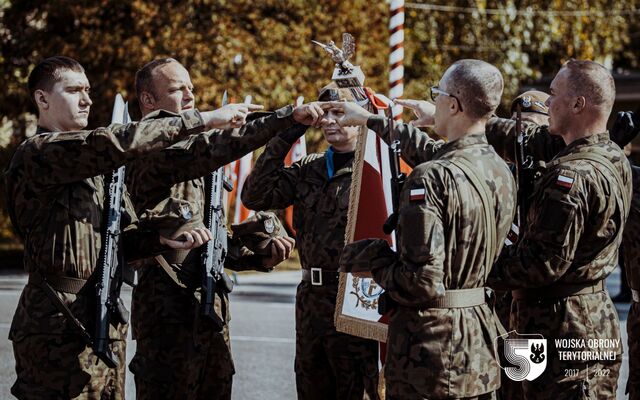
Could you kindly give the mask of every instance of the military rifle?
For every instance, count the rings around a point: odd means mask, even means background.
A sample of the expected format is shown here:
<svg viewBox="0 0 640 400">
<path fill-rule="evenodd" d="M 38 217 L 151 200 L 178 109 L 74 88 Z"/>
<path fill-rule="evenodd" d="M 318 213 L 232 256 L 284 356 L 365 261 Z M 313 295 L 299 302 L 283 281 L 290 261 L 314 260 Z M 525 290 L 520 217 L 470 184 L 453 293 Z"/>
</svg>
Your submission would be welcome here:
<svg viewBox="0 0 640 400">
<path fill-rule="evenodd" d="M 113 322 L 120 324 L 126 323 L 128 319 L 128 312 L 119 296 L 122 283 L 122 272 L 124 264 L 123 254 L 119 250 L 121 242 L 121 220 L 125 173 L 125 166 L 122 166 L 113 172 L 107 183 L 108 189 L 105 195 L 105 228 L 103 234 L 103 242 L 98 265 L 99 269 L 99 277 L 95 287 L 97 305 L 95 329 L 92 342 L 93 353 L 110 368 L 117 368 L 119 363 L 114 356 L 109 346 L 109 325 Z M 119 94 L 117 95 L 112 116 L 112 123 L 129 123 L 128 106 Z"/>
<path fill-rule="evenodd" d="M 393 109 L 390 105 L 389 109 L 388 126 L 388 132 L 390 143 L 388 148 L 389 154 L 389 160 L 391 179 L 392 212 L 383 225 L 383 230 L 385 234 L 389 234 L 394 233 L 396 246 L 398 243 L 397 227 L 399 216 L 398 212 L 399 208 L 400 195 L 406 179 L 406 174 L 402 172 L 400 167 L 401 153 L 401 144 L 399 138 L 393 138 L 394 126 Z M 395 306 L 394 302 L 385 292 L 380 295 L 378 302 L 378 313 L 383 316 Z"/>
<path fill-rule="evenodd" d="M 398 219 L 398 212 L 400 195 L 404 184 L 406 180 L 406 174 L 402 172 L 400 167 L 401 153 L 400 140 L 397 138 L 393 140 L 393 123 L 394 123 L 392 107 L 389 108 L 390 114 L 388 118 L 388 126 L 390 145 L 388 146 L 391 180 L 392 213 L 385 222 L 383 226 L 383 230 L 385 234 L 390 234 L 396 230 Z M 395 238 L 397 243 L 398 240 L 397 233 Z"/>
<path fill-rule="evenodd" d="M 217 315 L 214 306 L 218 283 L 222 284 L 227 293 L 231 292 L 233 283 L 224 272 L 224 264 L 227 254 L 227 229 L 223 206 L 224 190 L 231 191 L 233 187 L 231 182 L 224 176 L 224 165 L 210 174 L 205 183 L 205 187 L 207 195 L 205 213 L 205 225 L 212 233 L 213 239 L 206 243 L 206 248 L 202 255 L 202 261 L 203 273 L 202 277 L 201 310 L 202 315 L 210 319 L 218 331 L 222 330 L 225 324 L 224 318 Z M 222 107 L 228 103 L 227 91 L 223 94 Z"/>
</svg>

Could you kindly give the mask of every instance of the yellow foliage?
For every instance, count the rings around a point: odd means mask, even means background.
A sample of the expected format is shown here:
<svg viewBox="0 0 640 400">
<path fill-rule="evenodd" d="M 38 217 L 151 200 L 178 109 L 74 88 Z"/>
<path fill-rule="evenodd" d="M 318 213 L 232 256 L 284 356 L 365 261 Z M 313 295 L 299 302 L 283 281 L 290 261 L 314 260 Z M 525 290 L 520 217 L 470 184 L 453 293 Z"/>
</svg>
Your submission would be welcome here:
<svg viewBox="0 0 640 400">
<path fill-rule="evenodd" d="M 318 90 L 330 80 L 334 64 L 310 39 L 341 42 L 341 32 L 351 32 L 358 42 L 355 63 L 361 65 L 367 76 L 366 84 L 383 93 L 388 92 L 388 5 L 387 1 L 353 0 L 234 0 L 153 1 L 149 0 L 52 0 L 40 2 L 0 0 L 0 35 L 3 45 L 0 61 L 0 74 L 4 83 L 0 98 L 1 117 L 14 121 L 14 146 L 24 135 L 24 123 L 20 122 L 25 112 L 33 112 L 26 90 L 26 78 L 35 63 L 48 56 L 62 54 L 76 58 L 84 65 L 92 85 L 93 104 L 90 128 L 106 124 L 109 120 L 113 96 L 120 91 L 133 103 L 131 108 L 136 118 L 135 96 L 133 79 L 136 69 L 155 58 L 170 56 L 178 59 L 191 71 L 199 106 L 204 109 L 218 106 L 224 89 L 238 99 L 250 93 L 255 101 L 271 109 L 293 102 L 298 95 L 314 100 Z M 430 3 L 464 8 L 477 7 L 475 11 L 430 11 L 406 8 L 405 37 L 405 97 L 425 98 L 428 89 L 451 63 L 460 58 L 480 58 L 499 66 L 505 77 L 505 103 L 514 95 L 523 81 L 554 72 L 569 57 L 616 60 L 621 53 L 626 64 L 636 65 L 638 52 L 629 36 L 629 25 L 638 15 L 579 15 L 549 14 L 550 11 L 605 11 L 611 13 L 639 8 L 640 0 L 613 2 L 609 0 L 460 0 L 448 1 L 438 0 Z M 320 142 L 317 131 L 312 138 L 311 150 L 316 150 Z M 0 160 L 6 163 L 13 147 L 7 146 Z M 240 64 L 232 62 L 239 53 L 243 57 Z M 6 222 L 0 221 L 0 239 Z M 486 13 L 498 9 L 502 13 Z"/>
</svg>

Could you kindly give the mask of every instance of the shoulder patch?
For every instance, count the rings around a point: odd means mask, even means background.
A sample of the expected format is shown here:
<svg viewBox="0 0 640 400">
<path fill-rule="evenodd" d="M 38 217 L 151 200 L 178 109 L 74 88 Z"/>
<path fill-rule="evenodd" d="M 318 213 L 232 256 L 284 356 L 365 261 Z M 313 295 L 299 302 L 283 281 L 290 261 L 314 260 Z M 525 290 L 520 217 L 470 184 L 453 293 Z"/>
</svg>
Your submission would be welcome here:
<svg viewBox="0 0 640 400">
<path fill-rule="evenodd" d="M 414 189 L 410 189 L 409 198 L 410 202 L 426 202 L 426 189 L 424 188 L 416 188 Z"/>
<path fill-rule="evenodd" d="M 557 173 L 555 184 L 556 187 L 566 191 L 570 191 L 573 186 L 575 179 L 576 173 L 573 171 L 562 170 Z"/>
</svg>

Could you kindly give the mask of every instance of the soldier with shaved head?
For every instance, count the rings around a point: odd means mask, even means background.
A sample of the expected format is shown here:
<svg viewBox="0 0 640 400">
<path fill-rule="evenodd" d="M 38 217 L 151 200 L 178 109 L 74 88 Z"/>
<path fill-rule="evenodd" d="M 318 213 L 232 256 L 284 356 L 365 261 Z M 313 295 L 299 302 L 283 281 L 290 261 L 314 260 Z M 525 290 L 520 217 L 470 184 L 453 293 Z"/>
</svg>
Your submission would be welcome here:
<svg viewBox="0 0 640 400">
<path fill-rule="evenodd" d="M 523 381 L 522 386 L 525 399 L 615 398 L 622 353 L 617 312 L 604 286 L 604 279 L 615 269 L 620 244 L 631 202 L 631 172 L 629 163 L 620 148 L 610 140 L 606 125 L 615 99 L 614 81 L 609 71 L 595 62 L 571 60 L 562 67 L 551 84 L 551 94 L 546 103 L 549 108 L 549 133 L 562 139 L 566 146 L 545 167 L 536 183 L 527 217 L 527 228 L 518 244 L 504 249 L 492 272 L 492 281 L 512 289 L 511 328 L 523 334 L 540 334 L 548 339 L 547 366 L 545 372 L 533 382 Z M 562 359 L 553 341 L 558 338 L 577 339 L 578 347 L 570 350 L 584 354 L 601 351 L 610 351 L 616 356 L 609 360 Z M 585 347 L 588 339 L 612 339 L 618 346 L 606 348 Z M 578 372 L 567 376 L 567 370 Z"/>
<path fill-rule="evenodd" d="M 620 148 L 631 141 L 638 132 L 628 114 L 619 115 L 611 133 L 611 142 L 606 125 L 615 97 L 615 87 L 610 72 L 595 62 L 571 60 L 561 69 L 551 85 L 551 95 L 545 102 L 549 115 L 548 125 L 538 125 L 529 121 L 523 122 L 523 147 L 525 154 L 532 157 L 538 170 L 533 194 L 528 198 L 531 205 L 526 216 L 526 227 L 517 245 L 505 249 L 494 268 L 490 282 L 512 290 L 514 298 L 511 310 L 510 328 L 520 333 L 540 334 L 549 339 L 546 373 L 532 382 L 526 381 L 520 385 L 526 399 L 568 398 L 615 398 L 618 372 L 620 367 L 621 347 L 606 349 L 615 353 L 616 359 L 608 361 L 560 360 L 553 338 L 577 339 L 604 338 L 618 340 L 620 335 L 616 311 L 603 287 L 603 281 L 615 267 L 627 215 L 637 205 L 631 201 L 631 178 L 630 167 Z M 493 118 L 487 123 L 487 137 L 498 152 L 511 161 L 515 161 L 515 121 Z M 419 115 L 413 125 L 422 126 L 432 120 L 434 112 L 425 102 L 402 101 Z M 636 260 L 636 224 L 624 233 L 632 266 Z M 628 321 L 630 348 L 637 353 L 638 347 L 632 339 L 638 331 L 634 310 L 638 307 L 634 302 Z M 628 390 L 634 395 L 637 380 L 632 370 Z M 417 135 L 412 141 L 420 143 L 423 137 Z M 576 352 L 600 350 L 577 348 Z M 627 268 L 632 276 L 637 276 L 632 268 Z M 632 288 L 639 285 L 630 278 Z"/>
<path fill-rule="evenodd" d="M 515 182 L 506 164 L 486 141 L 485 126 L 499 104 L 503 88 L 502 76 L 494 66 L 479 60 L 461 60 L 449 67 L 437 86 L 431 87 L 431 97 L 435 104 L 435 132 L 448 139 L 448 143 L 431 139 L 423 132 L 407 124 L 393 124 L 393 138 L 400 138 L 404 159 L 415 166 L 400 195 L 397 251 L 392 251 L 385 240 L 373 239 L 358 241 L 346 246 L 341 258 L 341 266 L 350 271 L 370 271 L 375 281 L 382 286 L 396 308 L 390 318 L 385 371 L 387 399 L 493 399 L 500 384 L 500 370 L 492 342 L 500 333 L 499 323 L 492 309 L 485 301 L 485 281 L 509 230 L 515 209 Z M 350 105 L 334 102 L 334 106 L 345 113 L 339 122 L 343 126 L 364 124 L 389 141 L 387 119 L 370 114 Z"/>
</svg>

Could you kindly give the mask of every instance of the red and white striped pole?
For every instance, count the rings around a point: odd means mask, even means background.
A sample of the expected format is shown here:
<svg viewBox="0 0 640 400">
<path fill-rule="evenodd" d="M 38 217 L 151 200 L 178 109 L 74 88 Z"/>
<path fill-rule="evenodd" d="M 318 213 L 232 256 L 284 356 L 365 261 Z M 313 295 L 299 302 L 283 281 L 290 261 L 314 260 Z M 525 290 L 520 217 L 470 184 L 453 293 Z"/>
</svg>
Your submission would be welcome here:
<svg viewBox="0 0 640 400">
<path fill-rule="evenodd" d="M 403 44 L 404 40 L 404 0 L 390 0 L 390 16 L 389 29 L 390 37 L 389 42 L 390 48 L 389 65 L 390 63 L 389 81 L 390 85 L 389 94 L 391 100 L 402 97 L 403 93 L 403 82 L 404 68 L 403 66 L 404 52 Z M 402 119 L 402 106 L 393 106 L 393 113 L 394 117 L 397 121 Z"/>
</svg>

